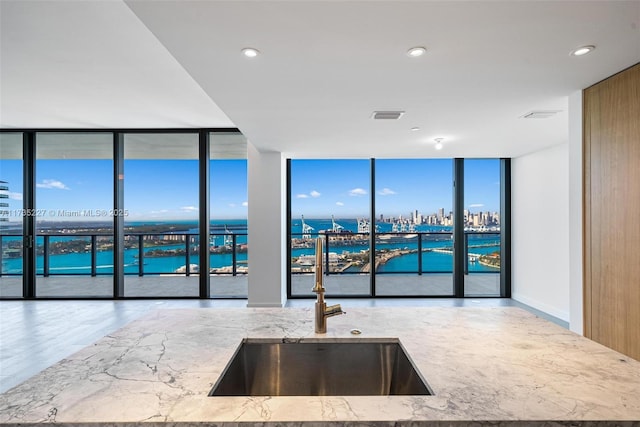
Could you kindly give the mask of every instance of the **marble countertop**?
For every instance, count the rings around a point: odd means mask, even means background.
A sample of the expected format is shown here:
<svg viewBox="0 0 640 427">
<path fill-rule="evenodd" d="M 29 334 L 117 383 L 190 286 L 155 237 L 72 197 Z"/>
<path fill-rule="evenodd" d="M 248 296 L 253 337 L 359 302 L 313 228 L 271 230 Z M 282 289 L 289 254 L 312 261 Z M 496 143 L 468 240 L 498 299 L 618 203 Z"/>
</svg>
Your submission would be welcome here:
<svg viewBox="0 0 640 427">
<path fill-rule="evenodd" d="M 275 308 L 247 309 L 176 309 L 155 311 L 52 366 L 0 396 L 0 423 L 32 424 L 44 422 L 117 424 L 148 423 L 192 424 L 205 422 L 226 425 L 248 424 L 295 425 L 306 422 L 346 425 L 425 424 L 435 420 L 463 426 L 465 421 L 508 421 L 505 425 L 525 421 L 584 422 L 619 420 L 640 421 L 640 363 L 518 308 L 351 308 L 346 306 L 347 315 L 328 318 L 328 334 L 315 335 L 312 309 Z M 259 397 L 207 397 L 209 392 L 243 338 L 298 338 L 343 339 L 398 338 L 434 392 L 433 396 Z M 359 328 L 363 333 L 356 338 L 349 331 Z"/>
</svg>

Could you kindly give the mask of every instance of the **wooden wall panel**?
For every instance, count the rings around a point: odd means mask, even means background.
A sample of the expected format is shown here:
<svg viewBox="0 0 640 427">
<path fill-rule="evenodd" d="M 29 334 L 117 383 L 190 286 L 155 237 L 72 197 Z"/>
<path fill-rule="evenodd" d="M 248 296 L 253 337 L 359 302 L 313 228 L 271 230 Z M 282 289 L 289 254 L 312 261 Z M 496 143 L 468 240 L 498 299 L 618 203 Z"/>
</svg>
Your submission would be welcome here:
<svg viewBox="0 0 640 427">
<path fill-rule="evenodd" d="M 640 361 L 640 63 L 589 88 L 584 91 L 584 245 L 585 287 L 584 291 L 585 335 L 592 339 Z"/>
</svg>

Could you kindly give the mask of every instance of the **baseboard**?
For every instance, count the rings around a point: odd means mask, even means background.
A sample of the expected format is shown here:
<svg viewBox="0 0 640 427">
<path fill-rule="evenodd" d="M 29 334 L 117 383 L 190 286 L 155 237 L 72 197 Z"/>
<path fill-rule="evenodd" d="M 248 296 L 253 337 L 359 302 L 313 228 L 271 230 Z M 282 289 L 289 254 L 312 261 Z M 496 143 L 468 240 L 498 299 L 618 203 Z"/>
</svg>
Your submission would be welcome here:
<svg viewBox="0 0 640 427">
<path fill-rule="evenodd" d="M 526 305 L 541 311 L 549 315 L 557 318 L 565 322 L 570 322 L 570 316 L 569 312 L 563 311 L 556 308 L 540 302 L 538 300 L 514 293 L 512 295 L 512 299 Z"/>
</svg>

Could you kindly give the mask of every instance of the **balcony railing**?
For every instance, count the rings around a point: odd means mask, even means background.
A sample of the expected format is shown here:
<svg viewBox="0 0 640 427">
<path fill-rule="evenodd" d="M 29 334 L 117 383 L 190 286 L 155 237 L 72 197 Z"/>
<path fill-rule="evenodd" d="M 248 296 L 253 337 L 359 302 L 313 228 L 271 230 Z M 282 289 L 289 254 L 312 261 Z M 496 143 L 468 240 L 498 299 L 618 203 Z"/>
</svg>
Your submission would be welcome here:
<svg viewBox="0 0 640 427">
<path fill-rule="evenodd" d="M 109 275 L 113 273 L 113 236 L 101 234 L 75 234 L 68 236 L 54 234 L 36 235 L 36 274 L 43 276 L 68 275 L 90 276 Z M 199 235 L 194 233 L 158 234 L 126 233 L 124 239 L 125 257 L 124 274 L 142 276 L 147 275 L 170 274 L 190 275 L 200 273 L 197 268 L 200 254 Z M 247 244 L 247 233 L 211 233 L 207 248 L 212 267 L 209 273 L 220 275 L 229 275 L 233 276 L 247 274 Z M 18 276 L 22 274 L 22 234 L 5 234 L 0 236 L 0 276 Z M 220 240 L 224 243 L 219 245 L 215 243 Z"/>
<path fill-rule="evenodd" d="M 375 265 L 374 270 L 376 274 L 436 274 L 453 272 L 453 232 L 385 232 L 375 234 Z M 367 233 L 323 233 L 309 234 L 293 233 L 291 237 L 292 261 L 291 273 L 295 275 L 304 274 L 311 274 L 315 272 L 314 239 L 320 236 L 324 241 L 324 275 L 367 274 L 371 272 L 370 246 L 371 235 Z M 463 248 L 465 259 L 464 273 L 498 273 L 500 269 L 500 232 L 465 231 Z"/>
<path fill-rule="evenodd" d="M 447 232 L 376 233 L 375 274 L 412 274 L 453 273 L 453 248 L 452 233 Z M 82 275 L 95 276 L 113 274 L 113 236 L 98 234 L 76 234 L 69 236 L 48 234 L 36 236 L 36 274 L 46 277 L 56 275 Z M 126 233 L 124 275 L 139 275 L 178 274 L 188 276 L 199 273 L 197 266 L 200 254 L 199 235 L 191 233 L 161 234 Z M 292 274 L 311 274 L 315 271 L 314 238 L 321 235 L 324 239 L 324 273 L 329 275 L 366 274 L 371 272 L 369 233 L 321 233 L 313 235 L 292 234 Z M 207 245 L 212 267 L 209 273 L 235 276 L 247 273 L 247 233 L 210 233 L 210 240 Z M 500 232 L 465 232 L 464 246 L 465 256 L 465 273 L 498 273 L 500 269 Z M 22 236 L 18 234 L 0 234 L 0 276 L 22 275 Z"/>
</svg>

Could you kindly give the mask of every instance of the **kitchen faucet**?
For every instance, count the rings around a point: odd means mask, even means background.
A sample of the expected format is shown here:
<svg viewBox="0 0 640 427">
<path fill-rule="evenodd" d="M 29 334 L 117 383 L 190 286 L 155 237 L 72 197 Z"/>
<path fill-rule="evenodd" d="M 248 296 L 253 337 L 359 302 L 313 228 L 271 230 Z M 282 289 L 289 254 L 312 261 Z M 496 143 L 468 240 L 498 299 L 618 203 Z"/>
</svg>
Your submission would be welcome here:
<svg viewBox="0 0 640 427">
<path fill-rule="evenodd" d="M 312 290 L 317 294 L 317 300 L 315 304 L 315 333 L 327 333 L 326 323 L 326 319 L 335 315 L 346 314 L 346 312 L 342 311 L 340 304 L 338 304 L 327 306 L 324 299 L 324 295 L 325 289 L 323 285 L 323 241 L 322 237 L 316 237 L 315 256 L 315 284 Z"/>
</svg>

